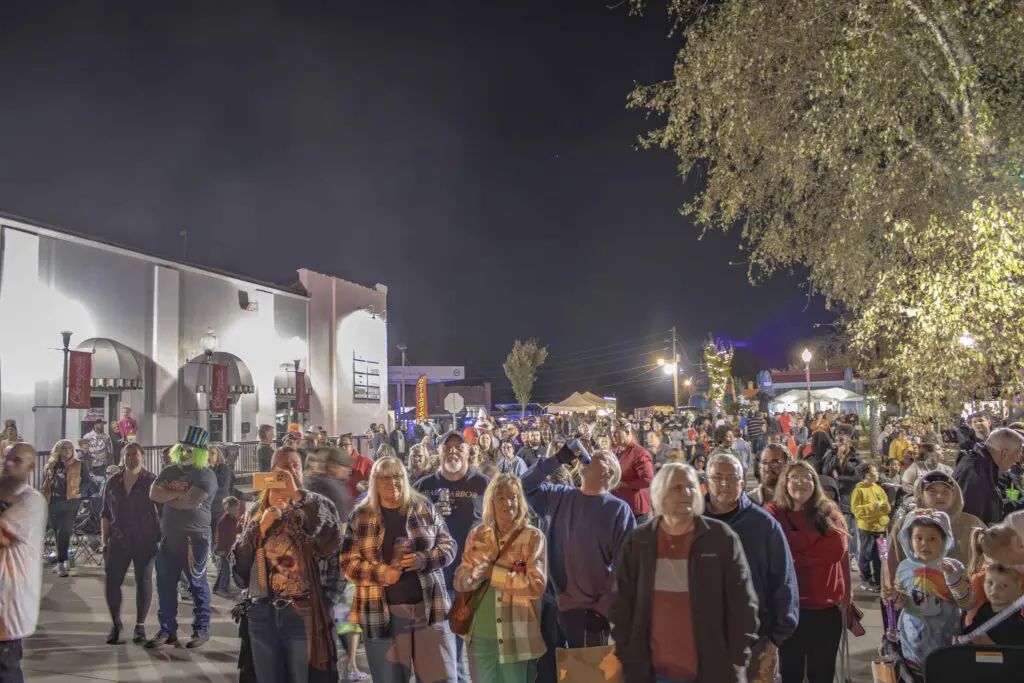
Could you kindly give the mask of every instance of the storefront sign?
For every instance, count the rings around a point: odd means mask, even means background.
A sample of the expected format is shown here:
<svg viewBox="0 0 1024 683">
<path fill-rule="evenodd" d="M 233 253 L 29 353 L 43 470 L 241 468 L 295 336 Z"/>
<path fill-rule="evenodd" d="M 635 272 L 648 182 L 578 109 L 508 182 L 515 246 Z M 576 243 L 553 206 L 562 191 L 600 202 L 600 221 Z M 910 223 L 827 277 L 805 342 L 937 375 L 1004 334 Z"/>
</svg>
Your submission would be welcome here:
<svg viewBox="0 0 1024 683">
<path fill-rule="evenodd" d="M 296 408 L 298 412 L 309 412 L 308 398 L 305 375 L 305 373 L 300 371 L 295 373 L 296 393 Z"/>
<path fill-rule="evenodd" d="M 91 368 L 92 352 L 70 351 L 68 361 L 67 407 L 77 409 L 91 409 Z"/>
<path fill-rule="evenodd" d="M 427 392 L 427 375 L 421 375 L 417 381 L 416 386 L 416 421 L 422 421 L 428 419 Z"/>
<path fill-rule="evenodd" d="M 229 394 L 228 375 L 228 365 L 213 364 L 212 367 L 212 381 L 210 405 L 210 411 L 216 413 L 226 413 L 228 409 L 228 398 Z"/>
</svg>

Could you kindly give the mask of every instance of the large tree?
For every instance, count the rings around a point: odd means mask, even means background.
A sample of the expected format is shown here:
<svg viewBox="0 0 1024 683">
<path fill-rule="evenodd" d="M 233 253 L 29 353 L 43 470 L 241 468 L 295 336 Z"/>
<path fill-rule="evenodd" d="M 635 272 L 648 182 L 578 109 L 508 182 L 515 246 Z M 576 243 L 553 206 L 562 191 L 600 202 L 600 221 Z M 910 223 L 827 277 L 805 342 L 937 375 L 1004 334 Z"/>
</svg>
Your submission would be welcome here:
<svg viewBox="0 0 1024 683">
<path fill-rule="evenodd" d="M 754 278 L 799 265 L 808 267 L 809 287 L 839 309 L 856 351 L 876 360 L 875 370 L 921 411 L 937 414 L 984 386 L 1019 390 L 1024 332 L 1024 184 L 1024 1 L 1006 0 L 668 0 L 669 15 L 682 40 L 671 81 L 636 88 L 630 105 L 651 111 L 662 123 L 643 138 L 644 145 L 674 150 L 684 178 L 696 177 L 697 194 L 683 209 L 702 228 L 740 229 Z"/>
<path fill-rule="evenodd" d="M 503 364 L 503 369 L 511 385 L 515 396 L 521 407 L 521 416 L 525 418 L 525 410 L 530 398 L 538 370 L 546 360 L 548 356 L 547 347 L 538 347 L 536 340 L 532 339 L 524 342 L 517 339 Z"/>
</svg>

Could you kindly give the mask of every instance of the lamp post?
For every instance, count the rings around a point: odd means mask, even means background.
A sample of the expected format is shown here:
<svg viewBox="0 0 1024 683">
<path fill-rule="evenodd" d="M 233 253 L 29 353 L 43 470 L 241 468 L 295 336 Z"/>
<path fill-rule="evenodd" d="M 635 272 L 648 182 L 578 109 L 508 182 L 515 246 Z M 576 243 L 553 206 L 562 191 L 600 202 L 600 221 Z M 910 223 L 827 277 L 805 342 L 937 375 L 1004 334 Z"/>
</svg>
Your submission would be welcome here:
<svg viewBox="0 0 1024 683">
<path fill-rule="evenodd" d="M 212 358 L 217 349 L 218 343 L 218 339 L 212 328 L 208 328 L 207 332 L 203 336 L 200 341 L 208 371 L 207 398 L 207 412 L 206 427 L 208 434 L 211 428 L 212 410 Z"/>
<path fill-rule="evenodd" d="M 403 343 L 397 345 L 397 349 L 401 352 L 402 371 L 401 376 L 400 405 L 400 411 L 401 415 L 396 415 L 396 424 L 401 421 L 401 417 L 404 415 L 405 405 L 406 375 L 406 357 L 407 345 Z"/>
<path fill-rule="evenodd" d="M 802 352 L 801 357 L 805 364 L 805 375 L 808 409 L 808 416 L 813 413 L 811 402 L 811 391 L 810 368 L 810 363 L 812 359 L 812 352 L 806 348 Z"/>
<path fill-rule="evenodd" d="M 296 424 L 301 424 L 299 412 L 299 388 L 297 378 L 300 371 L 300 359 L 295 359 L 293 362 L 294 367 L 295 387 L 295 403 L 294 420 Z"/>
<path fill-rule="evenodd" d="M 61 331 L 63 346 L 62 344 L 63 360 L 63 384 L 61 410 L 61 438 L 66 440 L 67 434 L 68 385 L 69 365 L 70 343 L 72 332 L 68 331 Z"/>
</svg>

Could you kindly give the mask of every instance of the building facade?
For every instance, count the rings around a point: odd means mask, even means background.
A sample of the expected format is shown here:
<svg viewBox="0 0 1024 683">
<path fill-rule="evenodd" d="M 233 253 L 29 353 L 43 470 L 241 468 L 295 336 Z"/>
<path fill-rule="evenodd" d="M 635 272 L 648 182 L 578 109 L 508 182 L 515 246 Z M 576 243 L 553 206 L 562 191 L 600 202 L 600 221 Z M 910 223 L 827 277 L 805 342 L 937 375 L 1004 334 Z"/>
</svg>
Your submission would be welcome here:
<svg viewBox="0 0 1024 683">
<path fill-rule="evenodd" d="M 323 426 L 332 434 L 364 431 L 370 422 L 385 420 L 387 364 L 386 286 L 370 288 L 300 269 L 298 286 L 288 289 L 160 258 L 38 225 L 0 218 L 0 314 L 6 322 L 0 341 L 0 417 L 16 420 L 23 437 L 41 449 L 50 447 L 62 434 L 62 405 L 64 398 L 62 332 L 71 332 L 69 348 L 92 353 L 92 392 L 90 409 L 67 409 L 66 434 L 75 441 L 98 418 L 116 422 L 123 407 L 130 407 L 139 425 L 137 440 L 148 445 L 174 443 L 187 424 L 208 424 L 213 441 L 253 441 L 261 424 L 282 425 L 294 420 Z M 226 413 L 208 411 L 212 365 L 227 365 L 229 397 Z M 296 361 L 307 379 L 308 412 L 296 414 Z M 353 378 L 356 366 L 364 372 Z"/>
</svg>

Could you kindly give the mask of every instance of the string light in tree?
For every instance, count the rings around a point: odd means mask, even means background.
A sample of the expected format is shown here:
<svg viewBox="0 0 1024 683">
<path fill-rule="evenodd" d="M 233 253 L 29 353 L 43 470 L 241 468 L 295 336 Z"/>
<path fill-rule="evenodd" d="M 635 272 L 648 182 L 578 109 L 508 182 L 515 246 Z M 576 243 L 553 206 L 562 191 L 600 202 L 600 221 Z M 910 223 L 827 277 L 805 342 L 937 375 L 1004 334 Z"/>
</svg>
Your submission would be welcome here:
<svg viewBox="0 0 1024 683">
<path fill-rule="evenodd" d="M 725 397 L 726 389 L 731 379 L 731 369 L 733 357 L 733 346 L 721 340 L 709 338 L 704 347 L 704 365 L 709 381 L 709 389 L 707 395 L 708 403 L 714 405 L 716 415 L 722 411 L 722 403 Z"/>
</svg>

